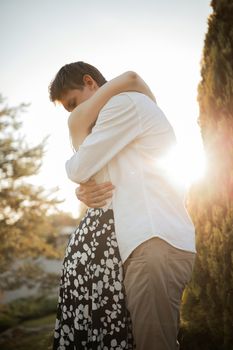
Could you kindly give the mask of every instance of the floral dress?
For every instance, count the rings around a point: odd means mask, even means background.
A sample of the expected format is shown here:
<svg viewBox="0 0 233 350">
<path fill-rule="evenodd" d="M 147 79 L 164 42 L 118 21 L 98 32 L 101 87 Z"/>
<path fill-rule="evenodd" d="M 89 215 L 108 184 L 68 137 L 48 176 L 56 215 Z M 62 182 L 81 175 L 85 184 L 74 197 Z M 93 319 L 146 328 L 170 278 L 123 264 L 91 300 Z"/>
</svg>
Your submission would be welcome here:
<svg viewBox="0 0 233 350">
<path fill-rule="evenodd" d="M 126 305 L 126 300 L 125 291 L 123 283 L 123 268 L 115 232 L 114 224 L 113 209 L 108 210 L 89 208 L 79 225 L 71 235 L 67 245 L 62 269 L 54 334 L 53 345 L 53 350 L 93 350 L 102 349 L 106 350 L 117 349 L 136 349 L 132 331 L 132 325 L 130 315 Z"/>
</svg>

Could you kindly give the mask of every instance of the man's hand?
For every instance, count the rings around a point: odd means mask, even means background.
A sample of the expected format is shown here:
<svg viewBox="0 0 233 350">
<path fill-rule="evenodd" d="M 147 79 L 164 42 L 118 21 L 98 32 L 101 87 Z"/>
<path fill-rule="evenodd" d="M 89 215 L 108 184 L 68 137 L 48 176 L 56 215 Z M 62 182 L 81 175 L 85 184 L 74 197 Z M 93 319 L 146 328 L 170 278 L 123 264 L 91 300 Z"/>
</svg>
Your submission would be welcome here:
<svg viewBox="0 0 233 350">
<path fill-rule="evenodd" d="M 106 203 L 106 199 L 111 198 L 112 196 L 112 191 L 115 187 L 111 182 L 107 182 L 100 184 L 96 184 L 95 180 L 91 179 L 83 184 L 80 184 L 80 186 L 76 188 L 75 192 L 78 199 L 82 202 L 89 207 L 94 208 L 99 208 L 105 205 Z"/>
</svg>

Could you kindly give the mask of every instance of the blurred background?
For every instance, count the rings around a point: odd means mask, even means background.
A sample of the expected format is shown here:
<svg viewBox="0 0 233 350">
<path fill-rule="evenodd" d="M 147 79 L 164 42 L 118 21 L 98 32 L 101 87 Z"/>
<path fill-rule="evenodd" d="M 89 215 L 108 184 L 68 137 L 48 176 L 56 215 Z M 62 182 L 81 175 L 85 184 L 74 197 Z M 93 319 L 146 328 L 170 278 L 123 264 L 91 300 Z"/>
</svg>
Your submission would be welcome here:
<svg viewBox="0 0 233 350">
<path fill-rule="evenodd" d="M 232 149 L 232 77 L 233 13 L 231 1 L 187 0 L 133 0 L 104 1 L 54 0 L 0 0 L 1 55 L 0 60 L 1 93 L 0 106 L 1 163 L 0 232 L 1 243 L 0 254 L 1 271 L 0 292 L 1 309 L 0 324 L 0 348 L 26 350 L 36 341 L 39 349 L 49 349 L 51 345 L 56 310 L 58 289 L 64 251 L 70 236 L 77 226 L 85 209 L 78 201 L 75 195 L 77 185 L 66 178 L 65 161 L 72 156 L 67 123 L 68 113 L 59 105 L 49 102 L 48 87 L 58 70 L 65 64 L 77 61 L 84 61 L 97 67 L 108 81 L 127 70 L 135 70 L 148 84 L 173 127 L 177 137 L 177 146 L 164 160 L 164 165 L 173 183 L 187 190 L 187 207 L 196 225 L 198 256 L 193 279 L 184 296 L 180 337 L 182 349 L 231 349 L 232 301 L 233 280 L 232 269 L 233 260 L 230 250 L 233 246 L 232 231 Z M 219 329 L 220 320 L 224 326 L 223 331 Z M 226 273 L 230 276 L 226 285 Z"/>
<path fill-rule="evenodd" d="M 198 110 L 197 97 L 197 85 L 200 79 L 200 63 L 204 37 L 207 27 L 207 17 L 211 10 L 208 0 L 188 1 L 184 0 L 168 1 L 103 1 L 87 1 L 69 0 L 68 2 L 51 0 L 33 1 L 2 1 L 1 2 L 1 29 L 4 34 L 1 41 L 2 45 L 0 75 L 3 96 L 7 98 L 10 105 L 16 105 L 22 102 L 31 103 L 25 116 L 22 130 L 27 136 L 28 143 L 33 144 L 40 141 L 45 135 L 49 136 L 40 174 L 29 180 L 45 187 L 59 186 L 59 197 L 66 200 L 60 207 L 78 217 L 78 203 L 74 193 L 75 185 L 68 180 L 65 171 L 64 163 L 72 154 L 68 134 L 67 123 L 68 113 L 60 106 L 56 106 L 48 100 L 48 85 L 60 68 L 65 64 L 81 60 L 96 66 L 108 80 L 128 70 L 135 70 L 147 83 L 154 93 L 160 106 L 164 111 L 175 129 L 181 150 L 182 166 L 189 173 L 183 176 L 182 182 L 193 180 L 202 171 L 203 163 L 202 143 L 197 122 Z"/>
</svg>

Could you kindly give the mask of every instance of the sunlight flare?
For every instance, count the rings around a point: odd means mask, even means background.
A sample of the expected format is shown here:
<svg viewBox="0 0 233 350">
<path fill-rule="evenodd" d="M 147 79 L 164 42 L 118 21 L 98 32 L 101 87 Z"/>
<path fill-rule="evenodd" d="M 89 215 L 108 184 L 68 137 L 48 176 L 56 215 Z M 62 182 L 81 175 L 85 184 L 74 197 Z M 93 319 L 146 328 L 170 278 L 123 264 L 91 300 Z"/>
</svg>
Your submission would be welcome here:
<svg viewBox="0 0 233 350">
<path fill-rule="evenodd" d="M 173 184 L 178 186 L 187 188 L 194 182 L 200 179 L 204 176 L 206 168 L 206 162 L 204 152 L 201 150 L 192 149 L 186 148 L 176 145 L 164 156 L 156 161 L 156 164 L 163 169 L 165 175 Z"/>
</svg>

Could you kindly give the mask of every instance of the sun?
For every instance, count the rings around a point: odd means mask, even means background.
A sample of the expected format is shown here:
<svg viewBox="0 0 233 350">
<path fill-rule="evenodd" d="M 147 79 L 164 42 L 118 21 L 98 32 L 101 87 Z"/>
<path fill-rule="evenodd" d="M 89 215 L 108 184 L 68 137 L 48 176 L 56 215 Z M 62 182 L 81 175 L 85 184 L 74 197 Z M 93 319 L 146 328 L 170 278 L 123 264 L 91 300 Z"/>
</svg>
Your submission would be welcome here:
<svg viewBox="0 0 233 350">
<path fill-rule="evenodd" d="M 162 168 L 166 177 L 173 185 L 187 189 L 191 186 L 191 184 L 200 179 L 205 175 L 206 167 L 206 161 L 204 152 L 201 148 L 193 147 L 188 147 L 188 145 L 185 147 L 178 145 L 172 147 L 165 155 L 156 161 L 156 165 Z"/>
</svg>

